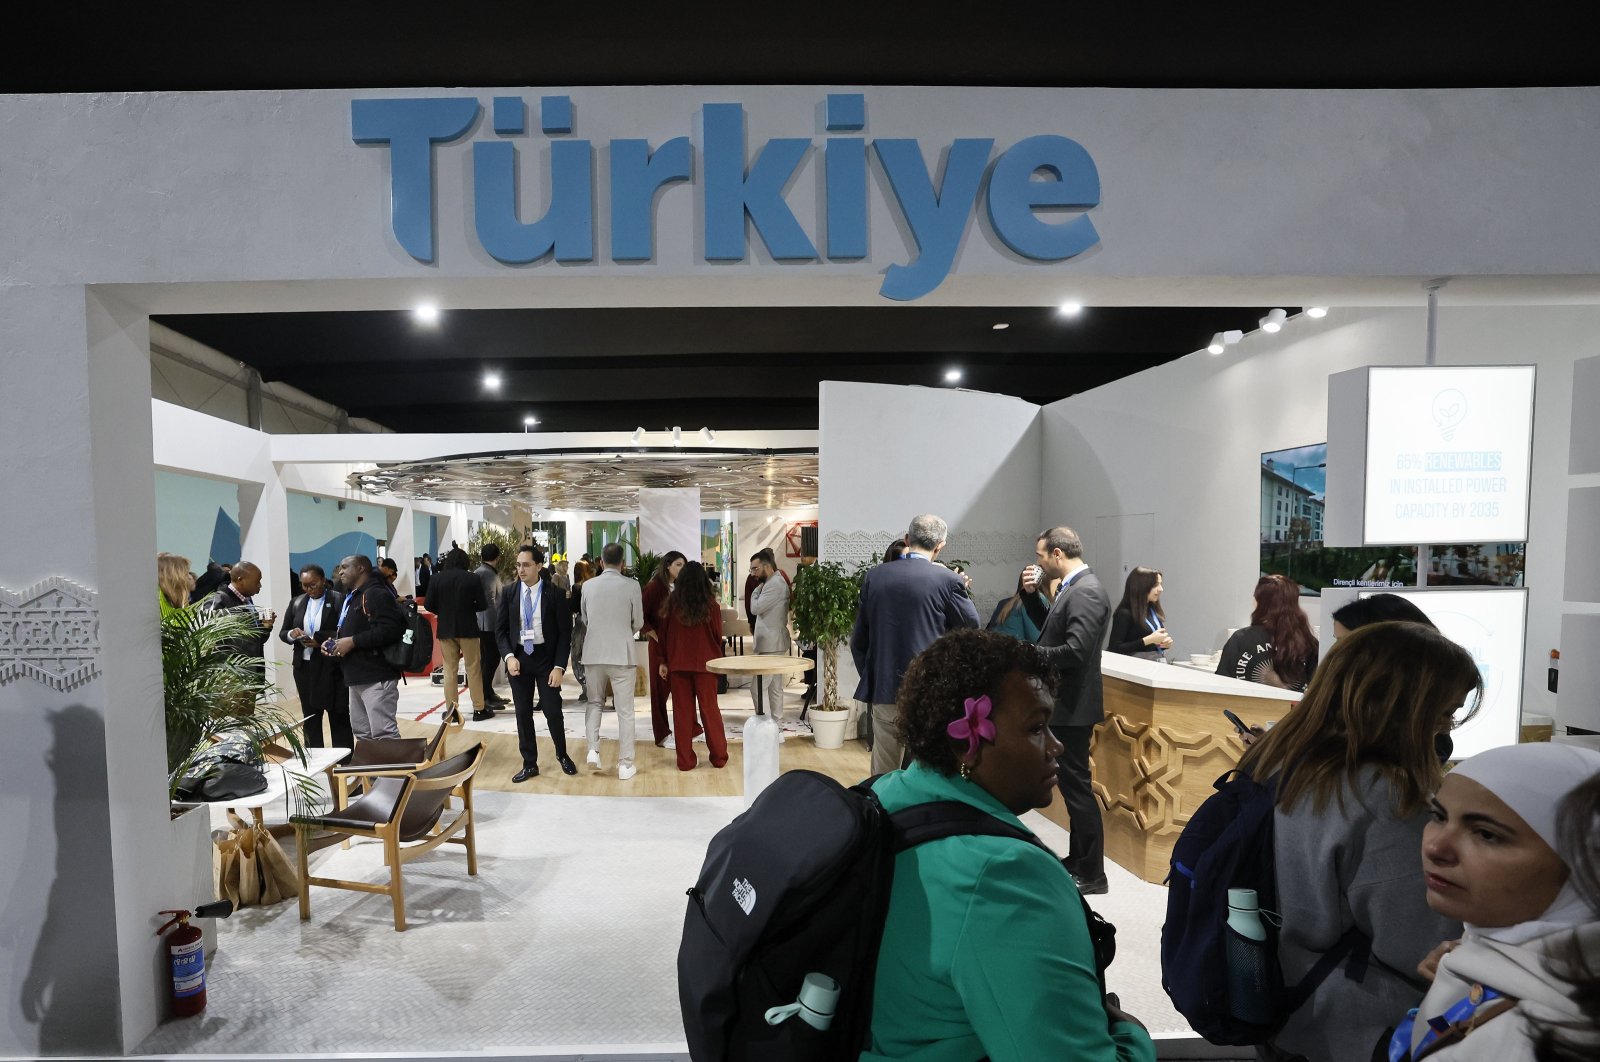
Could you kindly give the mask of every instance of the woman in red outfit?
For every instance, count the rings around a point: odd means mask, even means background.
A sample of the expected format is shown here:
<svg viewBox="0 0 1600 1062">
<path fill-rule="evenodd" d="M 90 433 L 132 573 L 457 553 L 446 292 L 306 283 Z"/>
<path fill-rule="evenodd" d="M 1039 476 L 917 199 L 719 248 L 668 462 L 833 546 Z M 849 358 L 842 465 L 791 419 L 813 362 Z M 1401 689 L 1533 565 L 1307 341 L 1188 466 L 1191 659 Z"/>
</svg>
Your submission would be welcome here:
<svg viewBox="0 0 1600 1062">
<path fill-rule="evenodd" d="M 648 667 L 653 737 L 657 746 L 663 746 L 671 731 L 667 707 L 669 687 L 668 682 L 660 673 L 664 658 L 661 649 L 661 627 L 673 586 L 686 561 L 685 555 L 677 551 L 670 551 L 662 557 L 653 576 L 642 591 L 642 605 L 644 616 L 642 629 L 649 641 L 648 652 Z"/>
<path fill-rule="evenodd" d="M 685 737 L 695 732 L 697 702 L 712 765 L 720 769 L 727 763 L 728 755 L 724 728 L 717 702 L 716 676 L 706 671 L 706 661 L 722 656 L 722 631 L 721 612 L 702 564 L 693 561 L 684 565 L 660 623 L 664 660 L 654 676 L 670 683 L 674 732 Z M 675 747 L 679 770 L 692 770 L 697 762 L 692 741 L 686 737 Z"/>
</svg>

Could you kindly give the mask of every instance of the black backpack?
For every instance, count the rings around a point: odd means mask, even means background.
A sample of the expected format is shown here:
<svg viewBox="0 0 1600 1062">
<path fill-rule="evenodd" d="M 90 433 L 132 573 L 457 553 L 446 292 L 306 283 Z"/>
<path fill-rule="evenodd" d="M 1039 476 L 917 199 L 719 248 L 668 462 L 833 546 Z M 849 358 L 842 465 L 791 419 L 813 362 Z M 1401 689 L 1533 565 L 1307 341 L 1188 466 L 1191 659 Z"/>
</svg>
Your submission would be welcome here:
<svg viewBox="0 0 1600 1062">
<path fill-rule="evenodd" d="M 1347 960 L 1346 975 L 1359 982 L 1365 975 L 1371 942 L 1354 927 L 1323 955 L 1298 985 L 1286 986 L 1278 959 L 1277 900 L 1274 847 L 1277 782 L 1258 783 L 1242 772 L 1231 772 L 1216 780 L 1214 793 L 1195 811 L 1174 845 L 1169 873 L 1167 913 L 1161 936 L 1162 985 L 1176 1007 L 1197 1034 L 1217 1045 L 1256 1045 L 1268 1043 L 1327 976 Z M 1273 1020 L 1263 1025 L 1241 1020 L 1229 1010 L 1226 948 L 1229 888 L 1255 889 L 1268 938 L 1260 950 Z"/>
<path fill-rule="evenodd" d="M 398 668 L 404 673 L 428 673 L 431 668 L 434 645 L 433 627 L 421 613 L 415 601 L 408 599 L 396 601 L 404 619 L 404 629 L 401 639 L 382 647 L 381 653 L 385 661 Z"/>
<path fill-rule="evenodd" d="M 822 774 L 800 770 L 785 773 L 765 789 L 750 808 L 712 838 L 698 882 L 690 891 L 678 961 L 679 995 L 689 1053 L 694 1062 L 790 1062 L 853 1059 L 869 1046 L 874 978 L 897 852 L 945 837 L 974 834 L 1007 836 L 1045 847 L 1030 834 L 959 801 L 927 803 L 888 815 L 870 788 L 875 778 L 848 788 Z M 808 973 L 822 973 L 839 983 L 840 992 L 831 1027 L 818 1031 L 797 1016 L 769 1026 L 767 1010 L 795 1002 Z M 1114 954 L 1114 930 L 1085 905 L 1104 996 L 1104 970 Z"/>
</svg>

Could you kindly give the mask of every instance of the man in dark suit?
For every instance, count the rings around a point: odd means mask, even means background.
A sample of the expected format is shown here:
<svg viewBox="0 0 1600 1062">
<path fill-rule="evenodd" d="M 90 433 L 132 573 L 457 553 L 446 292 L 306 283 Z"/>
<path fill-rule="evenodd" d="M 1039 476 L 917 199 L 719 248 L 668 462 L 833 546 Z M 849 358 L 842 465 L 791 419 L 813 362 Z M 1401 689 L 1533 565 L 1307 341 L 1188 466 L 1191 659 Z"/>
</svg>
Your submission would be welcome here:
<svg viewBox="0 0 1600 1062">
<path fill-rule="evenodd" d="M 293 648 L 293 677 L 303 715 L 312 717 L 304 722 L 305 744 L 309 747 L 324 747 L 323 716 L 327 715 L 332 747 L 354 748 L 349 714 L 348 697 L 343 685 L 341 667 L 336 659 L 320 652 L 321 644 L 336 633 L 344 595 L 327 586 L 324 570 L 317 564 L 307 564 L 299 571 L 299 583 L 303 592 L 292 600 L 279 633 L 280 640 Z"/>
<path fill-rule="evenodd" d="M 491 606 L 491 601 L 484 596 L 480 579 L 467 570 L 468 556 L 457 547 L 442 557 L 438 571 L 431 576 L 426 606 L 436 617 L 436 641 L 440 648 L 445 703 L 450 712 L 457 713 L 459 700 L 458 663 L 464 665 L 476 722 L 493 718 L 494 710 L 485 699 L 481 665 L 478 614 Z"/>
<path fill-rule="evenodd" d="M 535 694 L 538 708 L 544 714 L 556 752 L 556 760 L 565 774 L 576 775 L 575 763 L 568 757 L 560 690 L 570 656 L 571 615 L 564 595 L 546 579 L 545 554 L 538 545 L 524 544 L 518 551 L 516 569 L 519 580 L 503 589 L 498 603 L 496 634 L 500 653 L 505 662 L 514 702 L 522 767 L 511 779 L 516 784 L 539 775 L 533 714 Z"/>
<path fill-rule="evenodd" d="M 872 771 L 875 775 L 902 767 L 904 741 L 895 703 L 898 686 L 911 660 L 950 629 L 980 626 L 976 610 L 966 591 L 966 579 L 934 561 L 947 540 L 947 523 L 935 515 L 926 514 L 914 518 L 905 537 L 906 549 L 900 559 L 871 568 L 863 581 L 855 626 L 849 643 L 860 680 L 854 697 L 870 706 L 873 736 Z"/>
<path fill-rule="evenodd" d="M 1102 585 L 1083 560 L 1081 539 L 1070 527 L 1058 526 L 1045 531 L 1036 541 L 1036 565 L 1023 570 L 1024 606 L 1041 630 L 1038 643 L 1044 656 L 1054 665 L 1058 676 L 1056 702 L 1049 725 L 1063 745 L 1058 782 L 1070 819 L 1069 854 L 1064 862 L 1085 894 L 1106 893 L 1103 826 L 1099 808 L 1093 794 L 1089 750 L 1095 727 L 1104 719 L 1100 655 L 1112 608 Z M 1058 578 L 1063 581 L 1054 602 L 1047 605 L 1038 591 L 1040 584 Z"/>
<path fill-rule="evenodd" d="M 258 667 L 264 669 L 264 643 L 270 636 L 275 617 L 271 609 L 258 606 L 253 599 L 261 591 L 262 575 L 259 567 L 248 561 L 241 561 L 231 567 L 229 582 L 206 599 L 204 607 L 218 611 L 248 611 L 257 620 L 259 628 L 255 634 L 229 643 L 231 651 L 253 659 Z"/>
</svg>

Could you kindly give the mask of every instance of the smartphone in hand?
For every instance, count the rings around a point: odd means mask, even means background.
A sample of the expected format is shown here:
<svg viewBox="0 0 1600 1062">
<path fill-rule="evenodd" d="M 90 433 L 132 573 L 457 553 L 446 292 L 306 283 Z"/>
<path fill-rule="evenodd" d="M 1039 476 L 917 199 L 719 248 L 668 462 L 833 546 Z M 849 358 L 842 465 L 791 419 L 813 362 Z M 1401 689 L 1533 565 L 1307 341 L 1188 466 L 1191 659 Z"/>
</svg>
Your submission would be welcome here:
<svg viewBox="0 0 1600 1062">
<path fill-rule="evenodd" d="M 1223 714 L 1235 727 L 1237 732 L 1241 735 L 1249 734 L 1250 729 L 1237 715 L 1230 710 L 1224 709 Z"/>
</svg>

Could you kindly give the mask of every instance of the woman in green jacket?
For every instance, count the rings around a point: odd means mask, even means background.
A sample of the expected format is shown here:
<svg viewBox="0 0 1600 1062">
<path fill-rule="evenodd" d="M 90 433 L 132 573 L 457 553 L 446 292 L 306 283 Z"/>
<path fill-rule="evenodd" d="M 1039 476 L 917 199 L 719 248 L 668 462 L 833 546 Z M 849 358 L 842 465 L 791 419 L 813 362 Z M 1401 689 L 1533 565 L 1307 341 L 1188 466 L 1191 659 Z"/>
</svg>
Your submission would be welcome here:
<svg viewBox="0 0 1600 1062">
<path fill-rule="evenodd" d="M 891 899 L 876 971 L 870 1050 L 860 1056 L 863 1062 L 974 1062 L 985 1057 L 996 1062 L 1153 1062 L 1156 1053 L 1146 1029 L 1101 993 L 1083 905 L 1070 875 L 1050 853 L 1020 839 L 989 836 L 956 836 L 924 844 L 897 855 Z M 874 789 L 888 812 L 931 801 L 955 800 L 976 807 L 1019 829 L 1018 814 L 1050 804 L 1061 746 L 1050 731 L 1052 672 L 1034 646 L 991 632 L 959 630 L 944 636 L 911 662 L 897 699 L 912 766 L 884 775 Z"/>
</svg>

